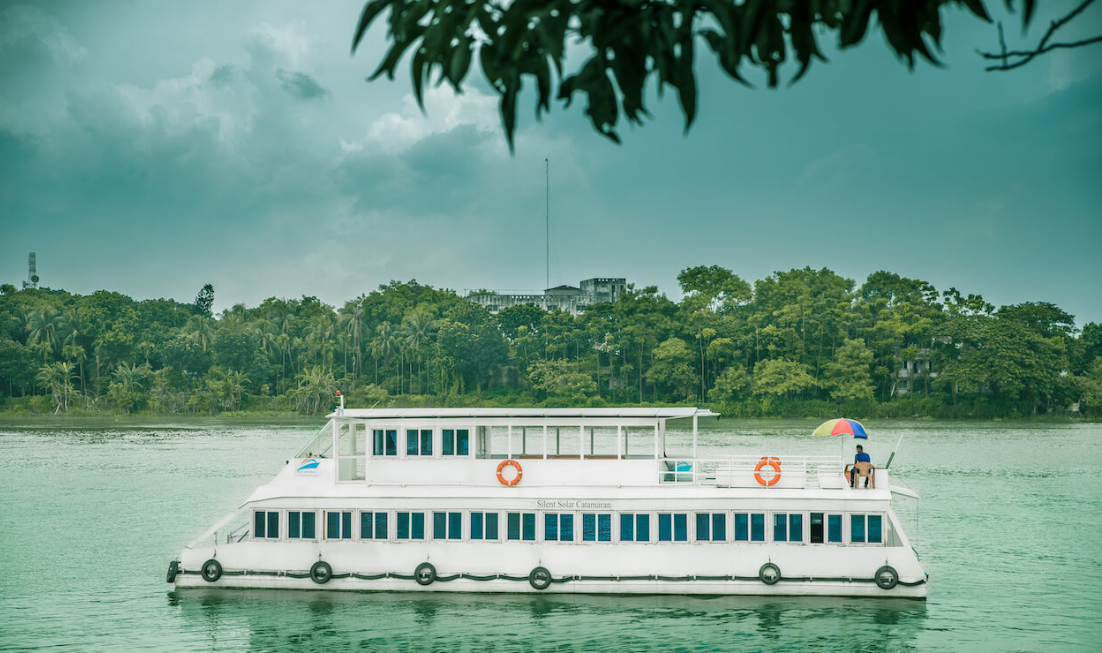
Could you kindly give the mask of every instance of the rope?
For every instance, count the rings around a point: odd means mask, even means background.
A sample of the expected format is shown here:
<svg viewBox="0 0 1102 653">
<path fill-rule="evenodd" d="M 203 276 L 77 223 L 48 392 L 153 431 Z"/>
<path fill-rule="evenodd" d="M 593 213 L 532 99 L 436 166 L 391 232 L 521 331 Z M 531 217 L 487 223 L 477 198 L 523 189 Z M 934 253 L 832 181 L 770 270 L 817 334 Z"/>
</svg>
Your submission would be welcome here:
<svg viewBox="0 0 1102 653">
<path fill-rule="evenodd" d="M 707 575 L 667 576 L 661 575 L 607 576 L 564 575 L 558 578 L 549 578 L 551 583 L 560 584 L 575 581 L 653 581 L 676 582 L 699 581 L 759 581 L 759 576 Z M 479 575 L 467 573 L 456 573 L 449 576 L 437 576 L 436 581 L 448 582 L 460 579 L 479 581 L 505 580 L 520 582 L 529 582 L 529 577 L 504 574 Z M 877 583 L 875 578 L 790 576 L 777 579 L 786 582 L 826 582 Z M 310 573 L 298 573 L 287 571 L 250 570 L 223 570 L 223 576 L 284 576 L 297 579 L 310 578 Z M 388 578 L 404 580 L 415 580 L 415 576 L 391 572 L 385 572 L 374 574 L 363 574 L 356 572 L 332 574 L 331 578 L 354 578 L 362 580 L 378 580 Z M 929 579 L 923 578 L 913 582 L 897 581 L 898 586 L 913 587 L 927 583 Z M 179 569 L 178 574 L 201 575 L 201 570 Z"/>
</svg>

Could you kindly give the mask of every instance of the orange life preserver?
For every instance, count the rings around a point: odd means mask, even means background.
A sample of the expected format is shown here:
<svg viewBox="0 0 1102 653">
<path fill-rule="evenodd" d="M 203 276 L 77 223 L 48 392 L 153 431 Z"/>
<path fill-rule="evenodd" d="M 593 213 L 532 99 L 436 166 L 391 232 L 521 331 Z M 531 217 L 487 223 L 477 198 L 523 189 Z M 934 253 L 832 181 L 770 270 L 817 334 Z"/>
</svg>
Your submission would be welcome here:
<svg viewBox="0 0 1102 653">
<path fill-rule="evenodd" d="M 765 487 L 769 487 L 779 482 L 781 475 L 781 463 L 779 458 L 773 457 L 762 457 L 754 470 L 754 476 L 758 483 Z M 768 481 L 761 476 L 760 471 L 767 465 L 773 469 L 775 473 L 772 478 Z"/>
<path fill-rule="evenodd" d="M 501 462 L 497 467 L 496 474 L 498 481 L 505 486 L 513 486 L 519 483 L 522 477 L 522 469 L 519 463 L 516 460 L 508 459 Z M 516 471 L 516 477 L 511 481 L 507 481 L 502 475 L 503 469 L 509 465 L 514 467 Z"/>
</svg>

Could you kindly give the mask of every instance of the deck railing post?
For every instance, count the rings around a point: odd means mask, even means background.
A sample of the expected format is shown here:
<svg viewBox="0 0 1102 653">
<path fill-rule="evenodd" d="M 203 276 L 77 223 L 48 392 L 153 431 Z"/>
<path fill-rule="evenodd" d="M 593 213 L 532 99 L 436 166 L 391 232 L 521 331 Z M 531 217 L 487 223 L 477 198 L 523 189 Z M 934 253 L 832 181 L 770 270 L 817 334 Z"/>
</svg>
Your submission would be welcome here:
<svg viewBox="0 0 1102 653">
<path fill-rule="evenodd" d="M 548 446 L 547 440 L 548 428 L 546 424 L 544 424 L 542 429 L 543 433 L 543 459 L 546 460 L 547 458 L 547 450 Z"/>
<path fill-rule="evenodd" d="M 579 449 L 580 459 L 584 459 L 585 455 L 585 428 L 584 424 L 579 426 Z"/>
<path fill-rule="evenodd" d="M 617 460 L 622 459 L 622 450 L 621 441 L 623 429 L 622 425 L 618 424 L 617 427 Z"/>
</svg>

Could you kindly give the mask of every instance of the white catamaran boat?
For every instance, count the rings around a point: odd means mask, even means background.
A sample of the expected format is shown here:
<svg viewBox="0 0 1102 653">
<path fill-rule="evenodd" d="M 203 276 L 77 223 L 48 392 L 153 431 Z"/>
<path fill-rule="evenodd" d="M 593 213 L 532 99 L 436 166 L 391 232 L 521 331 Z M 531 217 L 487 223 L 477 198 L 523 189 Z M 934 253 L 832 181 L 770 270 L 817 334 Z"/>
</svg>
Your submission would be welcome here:
<svg viewBox="0 0 1102 653">
<path fill-rule="evenodd" d="M 859 596 L 925 599 L 928 579 L 892 508 L 892 494 L 917 495 L 892 484 L 887 469 L 878 471 L 874 488 L 850 488 L 839 457 L 763 457 L 759 454 L 697 457 L 698 419 L 716 414 L 697 408 L 518 409 L 411 409 L 339 410 L 298 456 L 240 507 L 186 547 L 169 566 L 168 581 L 179 587 L 287 588 L 386 591 L 527 592 Z M 666 455 L 667 421 L 692 420 L 692 452 L 682 457 Z"/>
</svg>

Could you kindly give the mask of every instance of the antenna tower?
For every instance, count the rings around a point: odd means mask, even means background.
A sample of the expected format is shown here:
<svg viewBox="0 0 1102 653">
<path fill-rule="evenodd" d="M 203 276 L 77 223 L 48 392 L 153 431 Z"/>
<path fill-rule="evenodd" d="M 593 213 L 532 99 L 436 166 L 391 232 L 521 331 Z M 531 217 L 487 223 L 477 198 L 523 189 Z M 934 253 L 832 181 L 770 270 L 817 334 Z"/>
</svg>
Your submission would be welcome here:
<svg viewBox="0 0 1102 653">
<path fill-rule="evenodd" d="M 545 157 L 545 181 L 546 185 L 545 192 L 545 233 L 546 251 L 545 255 L 546 265 L 546 279 L 545 288 L 550 288 L 549 262 L 550 252 L 549 212 L 549 159 Z"/>
<path fill-rule="evenodd" d="M 28 258 L 28 279 L 22 283 L 24 289 L 28 288 L 37 289 L 39 278 L 36 272 L 36 256 L 35 252 L 30 252 Z"/>
</svg>

